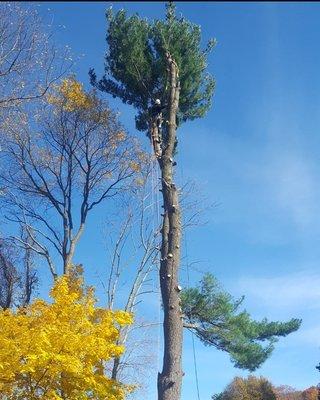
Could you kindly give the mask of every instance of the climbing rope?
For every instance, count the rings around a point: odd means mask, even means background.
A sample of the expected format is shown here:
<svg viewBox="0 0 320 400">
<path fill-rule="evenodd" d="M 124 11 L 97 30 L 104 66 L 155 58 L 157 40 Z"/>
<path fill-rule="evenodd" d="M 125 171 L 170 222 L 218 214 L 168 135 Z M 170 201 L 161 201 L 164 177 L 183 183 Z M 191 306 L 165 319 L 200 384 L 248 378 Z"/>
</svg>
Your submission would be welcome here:
<svg viewBox="0 0 320 400">
<path fill-rule="evenodd" d="M 196 383 L 197 399 L 200 400 L 200 394 L 199 383 L 198 372 L 197 361 L 194 336 L 196 336 L 195 335 L 193 331 L 191 331 L 192 343 L 193 358 L 194 368 L 195 379 Z M 189 264 L 188 257 L 187 242 L 186 233 L 184 236 L 184 242 L 186 258 L 187 272 L 187 277 L 188 289 L 190 286 L 190 279 Z"/>
</svg>

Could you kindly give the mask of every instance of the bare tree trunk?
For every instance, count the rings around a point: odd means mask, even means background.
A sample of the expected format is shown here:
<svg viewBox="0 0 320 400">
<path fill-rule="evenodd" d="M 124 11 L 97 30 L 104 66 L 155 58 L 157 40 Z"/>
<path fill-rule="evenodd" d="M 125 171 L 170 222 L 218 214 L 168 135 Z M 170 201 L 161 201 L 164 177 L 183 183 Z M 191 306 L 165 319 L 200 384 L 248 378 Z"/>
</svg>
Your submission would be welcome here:
<svg viewBox="0 0 320 400">
<path fill-rule="evenodd" d="M 69 236 L 71 236 L 72 231 L 69 230 L 71 229 L 68 225 L 68 233 L 69 239 L 65 242 L 70 244 L 68 250 L 64 250 L 63 253 L 63 274 L 64 274 L 68 275 L 73 264 L 73 259 L 76 248 L 76 246 L 80 238 L 83 233 L 85 225 L 82 221 L 81 223 L 77 233 L 76 234 L 73 238 Z"/>
<path fill-rule="evenodd" d="M 68 275 L 72 266 L 72 261 L 75 249 L 73 247 L 73 249 L 68 251 L 63 258 L 63 274 Z"/>
<path fill-rule="evenodd" d="M 120 366 L 120 358 L 118 357 L 116 357 L 113 362 L 112 372 L 111 374 L 111 378 L 115 380 L 117 379 Z"/>
<path fill-rule="evenodd" d="M 181 318 L 179 277 L 181 230 L 181 214 L 179 204 L 178 192 L 173 180 L 173 161 L 176 139 L 176 119 L 179 102 L 180 86 L 179 82 L 177 65 L 168 53 L 167 56 L 167 63 L 170 80 L 170 94 L 168 108 L 168 112 L 169 118 L 167 136 L 161 155 L 158 159 L 161 172 L 163 202 L 164 212 L 163 216 L 160 270 L 160 284 L 164 314 L 163 330 L 164 334 L 164 348 L 163 367 L 162 372 L 158 374 L 158 400 L 179 400 L 181 396 L 182 374 L 182 356 L 183 322 Z M 154 153 L 157 155 L 157 148 Z"/>
<path fill-rule="evenodd" d="M 37 274 L 34 268 L 33 257 L 33 253 L 30 247 L 26 247 L 24 250 L 25 254 L 23 259 L 24 269 L 24 285 L 23 289 L 22 306 L 26 306 L 30 304 L 31 298 L 36 286 L 38 281 Z M 33 247 L 34 243 L 31 237 L 28 233 L 29 232 L 21 232 L 22 239 L 26 241 L 26 243 Z"/>
</svg>

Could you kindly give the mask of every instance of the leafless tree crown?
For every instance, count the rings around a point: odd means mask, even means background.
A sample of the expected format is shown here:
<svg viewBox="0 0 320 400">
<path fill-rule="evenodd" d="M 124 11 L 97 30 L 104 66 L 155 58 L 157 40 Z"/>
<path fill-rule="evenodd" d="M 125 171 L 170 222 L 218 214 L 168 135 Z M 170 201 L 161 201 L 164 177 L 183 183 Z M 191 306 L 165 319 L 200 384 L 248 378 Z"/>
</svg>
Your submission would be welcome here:
<svg viewBox="0 0 320 400">
<path fill-rule="evenodd" d="M 108 107 L 107 103 L 98 98 L 94 92 L 87 95 L 90 100 L 88 107 L 66 108 L 64 103 L 45 104 L 32 119 L 20 114 L 18 120 L 7 127 L 5 139 L 2 144 L 1 160 L 2 197 L 10 213 L 5 217 L 22 225 L 32 239 L 32 245 L 16 237 L 16 242 L 46 258 L 54 278 L 57 273 L 52 257 L 52 249 L 61 256 L 65 273 L 71 263 L 75 248 L 84 230 L 88 215 L 92 209 L 107 199 L 111 199 L 121 192 L 129 190 L 135 184 L 146 158 L 137 141 L 127 135 L 118 121 L 117 115 Z"/>
<path fill-rule="evenodd" d="M 52 83 L 61 77 L 70 66 L 72 62 L 69 49 L 59 49 L 54 45 L 51 35 L 38 14 L 34 5 L 27 4 L 23 4 L 19 2 L 0 2 L 0 110 L 21 104 L 22 101 L 35 99 L 44 95 Z"/>
</svg>

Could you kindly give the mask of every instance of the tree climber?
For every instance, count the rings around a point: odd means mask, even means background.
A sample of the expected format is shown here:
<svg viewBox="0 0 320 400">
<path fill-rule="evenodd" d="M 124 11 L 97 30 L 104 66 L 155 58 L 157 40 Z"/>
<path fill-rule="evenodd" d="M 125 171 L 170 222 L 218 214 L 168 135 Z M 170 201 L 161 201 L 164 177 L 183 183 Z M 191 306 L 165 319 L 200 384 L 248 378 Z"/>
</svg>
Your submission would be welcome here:
<svg viewBox="0 0 320 400">
<path fill-rule="evenodd" d="M 166 107 L 166 105 L 161 105 L 161 100 L 157 98 L 154 103 L 150 110 L 151 112 L 151 116 L 156 122 L 158 128 L 161 129 L 163 118 L 162 112 Z"/>
<path fill-rule="evenodd" d="M 152 141 L 156 157 L 160 158 L 162 154 L 161 143 L 162 145 L 162 135 L 161 131 L 163 119 L 163 115 L 162 113 L 166 106 L 161 104 L 161 100 L 157 98 L 154 102 L 150 109 L 151 123 L 152 128 L 151 131 Z"/>
</svg>

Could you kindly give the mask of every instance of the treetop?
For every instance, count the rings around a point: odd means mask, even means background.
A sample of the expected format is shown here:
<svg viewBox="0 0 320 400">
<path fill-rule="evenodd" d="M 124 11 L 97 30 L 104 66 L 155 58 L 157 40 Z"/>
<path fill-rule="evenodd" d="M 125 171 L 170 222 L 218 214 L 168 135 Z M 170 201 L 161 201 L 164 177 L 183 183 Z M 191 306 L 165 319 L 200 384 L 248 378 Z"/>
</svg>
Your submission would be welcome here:
<svg viewBox="0 0 320 400">
<path fill-rule="evenodd" d="M 121 99 L 124 103 L 131 104 L 137 108 L 136 125 L 139 130 L 144 131 L 148 129 L 149 108 L 157 98 L 161 99 L 162 103 L 166 103 L 169 91 L 169 78 L 166 66 L 166 53 L 169 53 L 177 64 L 179 71 L 179 79 L 181 88 L 178 115 L 178 123 L 204 116 L 210 107 L 214 88 L 214 78 L 206 72 L 208 54 L 215 45 L 215 40 L 211 39 L 204 50 L 201 46 L 201 27 L 182 17 L 177 17 L 174 4 L 170 1 L 166 6 L 166 18 L 150 21 L 142 18 L 137 14 L 128 16 L 125 10 L 121 9 L 114 14 L 111 7 L 107 12 L 108 27 L 106 37 L 108 48 L 105 58 L 105 74 L 99 81 L 94 71 L 90 70 L 91 83 L 101 90 Z"/>
</svg>

